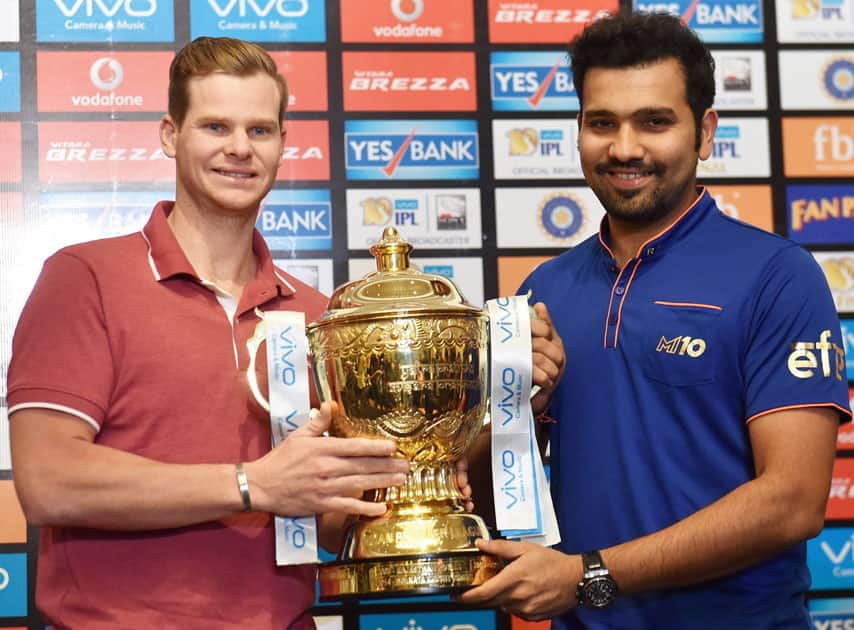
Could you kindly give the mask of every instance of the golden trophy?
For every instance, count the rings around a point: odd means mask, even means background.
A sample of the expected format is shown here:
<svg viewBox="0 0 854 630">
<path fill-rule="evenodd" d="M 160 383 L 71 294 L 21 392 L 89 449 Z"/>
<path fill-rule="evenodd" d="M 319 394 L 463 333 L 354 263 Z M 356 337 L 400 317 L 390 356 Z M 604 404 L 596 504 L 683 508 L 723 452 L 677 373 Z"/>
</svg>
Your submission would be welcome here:
<svg viewBox="0 0 854 630">
<path fill-rule="evenodd" d="M 371 249 L 378 270 L 339 288 L 332 295 L 326 314 L 307 329 L 315 381 L 321 400 L 338 402 L 339 415 L 333 419 L 331 433 L 336 436 L 389 438 L 397 441 L 398 455 L 410 461 L 411 470 L 402 486 L 372 491 L 366 499 L 387 503 L 388 511 L 382 517 L 361 518 L 349 529 L 337 561 L 320 565 L 319 574 L 321 601 L 458 591 L 482 583 L 500 571 L 501 561 L 478 550 L 473 541 L 491 537 L 482 518 L 465 511 L 455 477 L 455 463 L 474 443 L 488 410 L 488 316 L 480 309 L 467 305 L 453 283 L 443 276 L 425 274 L 409 265 L 410 246 L 391 226 Z"/>
</svg>

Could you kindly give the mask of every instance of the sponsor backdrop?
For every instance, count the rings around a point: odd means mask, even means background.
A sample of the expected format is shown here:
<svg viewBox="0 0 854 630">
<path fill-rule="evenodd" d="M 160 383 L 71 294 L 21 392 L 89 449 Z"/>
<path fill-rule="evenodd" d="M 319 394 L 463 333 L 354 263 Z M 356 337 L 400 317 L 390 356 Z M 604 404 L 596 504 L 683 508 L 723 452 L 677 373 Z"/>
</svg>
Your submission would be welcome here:
<svg viewBox="0 0 854 630">
<path fill-rule="evenodd" d="M 583 183 L 576 147 L 578 99 L 563 46 L 589 21 L 620 6 L 679 13 L 710 45 L 716 60 L 717 106 L 722 114 L 712 157 L 698 172 L 727 214 L 791 238 L 813 251 L 826 275 L 844 323 L 849 357 L 854 357 L 854 25 L 854 0 L 675 0 L 661 3 L 630 0 L 29 0 L 0 0 L 0 533 L 0 627 L 42 628 L 33 599 L 37 531 L 26 526 L 13 491 L 5 393 L 12 329 L 45 256 L 65 244 L 139 230 L 155 200 L 173 197 L 174 167 L 158 146 L 157 123 L 166 105 L 167 68 L 175 50 L 199 35 L 227 35 L 259 42 L 270 50 L 291 87 L 287 144 L 275 187 L 264 203 L 257 223 L 281 266 L 324 292 L 373 268 L 367 249 L 387 225 L 394 225 L 416 246 L 415 261 L 425 269 L 452 277 L 472 303 L 513 291 L 534 266 L 596 232 L 604 210 Z M 808 548 L 815 584 L 809 602 L 816 629 L 854 625 L 854 429 L 842 429 L 825 531 Z M 459 611 L 444 596 L 416 600 L 317 606 L 318 624 L 324 628 L 411 630 L 528 627 L 495 611 Z"/>
</svg>

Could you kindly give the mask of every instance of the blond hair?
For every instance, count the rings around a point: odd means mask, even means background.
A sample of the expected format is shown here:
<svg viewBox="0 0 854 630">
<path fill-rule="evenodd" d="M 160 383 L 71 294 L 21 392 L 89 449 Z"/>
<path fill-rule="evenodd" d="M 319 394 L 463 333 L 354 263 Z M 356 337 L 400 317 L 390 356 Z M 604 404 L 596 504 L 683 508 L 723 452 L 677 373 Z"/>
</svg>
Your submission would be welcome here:
<svg viewBox="0 0 854 630">
<path fill-rule="evenodd" d="M 266 51 L 256 44 L 228 37 L 199 37 L 185 46 L 177 53 L 170 66 L 170 78 L 168 92 L 168 114 L 179 127 L 185 118 L 189 105 L 189 97 L 187 86 L 190 79 L 216 73 L 221 73 L 239 76 L 249 76 L 259 73 L 266 74 L 275 80 L 280 92 L 279 123 L 283 121 L 288 102 L 288 89 L 284 77 L 280 74 L 274 61 Z"/>
</svg>

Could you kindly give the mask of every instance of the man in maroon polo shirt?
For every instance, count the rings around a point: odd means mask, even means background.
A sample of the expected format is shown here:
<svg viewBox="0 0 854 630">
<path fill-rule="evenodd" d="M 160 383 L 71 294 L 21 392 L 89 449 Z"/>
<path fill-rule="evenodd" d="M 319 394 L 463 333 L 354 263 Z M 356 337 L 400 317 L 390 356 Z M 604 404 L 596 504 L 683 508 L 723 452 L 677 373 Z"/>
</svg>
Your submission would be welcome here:
<svg viewBox="0 0 854 630">
<path fill-rule="evenodd" d="M 286 86 L 269 56 L 260 47 L 236 40 L 200 38 L 179 51 L 170 69 L 169 112 L 161 121 L 161 146 L 177 163 L 176 201 L 157 204 L 146 227 L 137 234 L 67 247 L 49 258 L 21 317 L 14 341 L 8 393 L 15 485 L 29 522 L 42 528 L 36 604 L 54 628 L 298 628 L 314 626 L 308 611 L 314 601 L 314 566 L 276 567 L 271 515 L 320 515 L 321 540 L 331 540 L 346 514 L 376 515 L 384 506 L 355 499 L 365 489 L 401 484 L 409 465 L 393 457 L 393 442 L 323 437 L 332 411 L 327 404 L 304 426 L 271 451 L 269 418 L 249 394 L 247 341 L 259 320 L 255 310 L 301 310 L 311 322 L 326 306 L 325 297 L 275 268 L 266 245 L 254 227 L 259 205 L 274 182 L 282 151 Z M 237 471 L 242 462 L 249 488 L 239 487 Z"/>
</svg>

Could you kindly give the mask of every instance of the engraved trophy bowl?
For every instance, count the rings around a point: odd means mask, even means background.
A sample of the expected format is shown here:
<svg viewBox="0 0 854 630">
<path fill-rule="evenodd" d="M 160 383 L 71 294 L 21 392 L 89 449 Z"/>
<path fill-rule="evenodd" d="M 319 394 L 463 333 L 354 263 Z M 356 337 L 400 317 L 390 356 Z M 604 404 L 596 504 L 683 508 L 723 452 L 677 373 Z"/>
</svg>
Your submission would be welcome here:
<svg viewBox="0 0 854 630">
<path fill-rule="evenodd" d="M 500 571 L 501 561 L 478 550 L 473 540 L 491 537 L 482 518 L 466 512 L 455 479 L 455 463 L 472 445 L 481 428 L 488 409 L 488 315 L 466 303 L 453 283 L 443 276 L 426 274 L 409 265 L 411 246 L 390 226 L 372 249 L 378 269 L 360 280 L 340 286 L 331 296 L 327 313 L 307 329 L 315 381 L 321 400 L 338 402 L 338 411 L 329 432 L 338 437 L 388 438 L 397 441 L 398 455 L 410 461 L 411 470 L 402 486 L 366 492 L 366 499 L 386 503 L 389 509 L 382 517 L 360 518 L 346 533 L 344 545 L 336 561 L 322 564 L 319 570 L 320 597 L 322 601 L 459 591 L 483 582 Z"/>
</svg>

